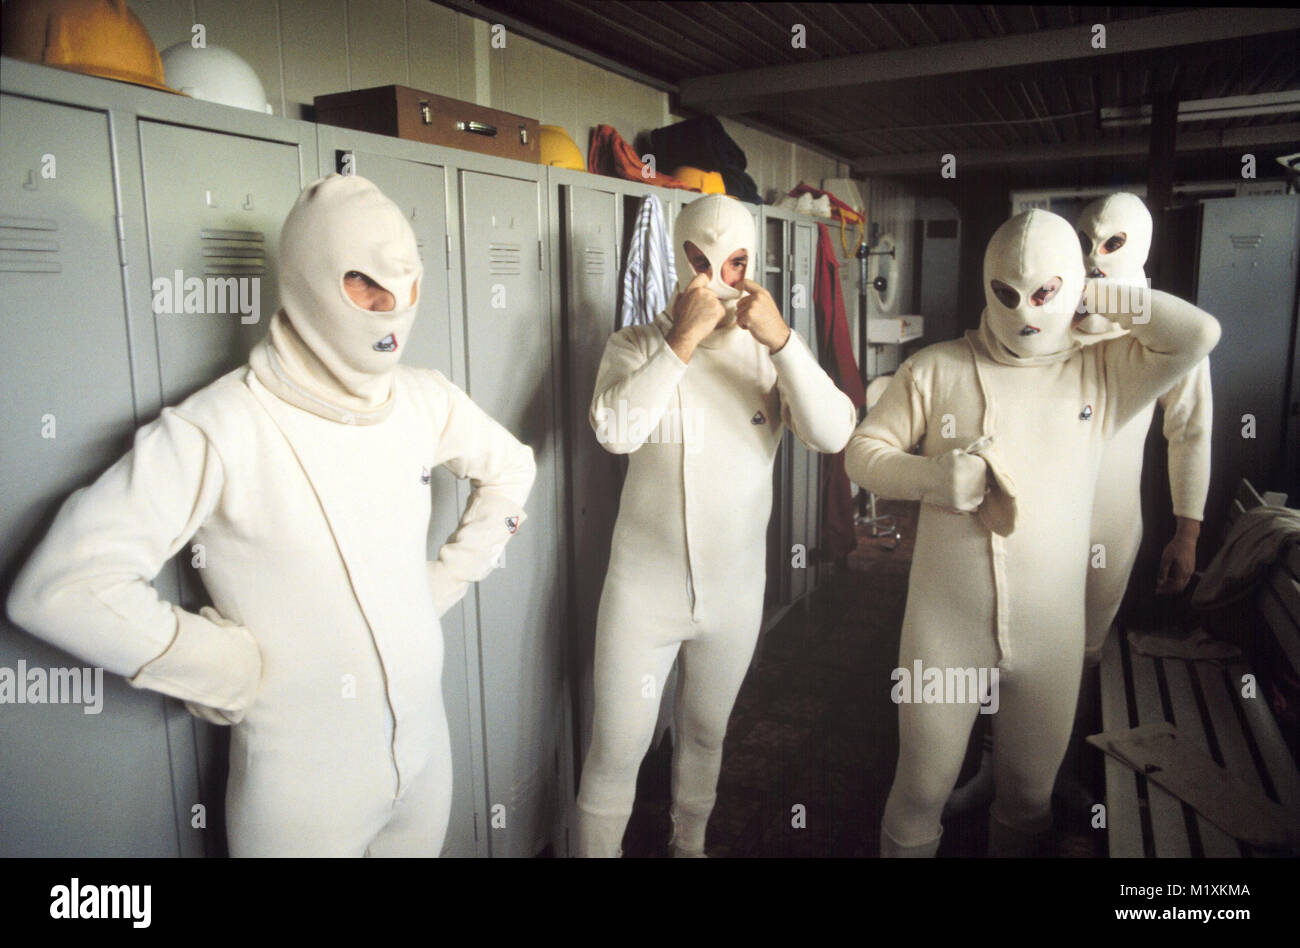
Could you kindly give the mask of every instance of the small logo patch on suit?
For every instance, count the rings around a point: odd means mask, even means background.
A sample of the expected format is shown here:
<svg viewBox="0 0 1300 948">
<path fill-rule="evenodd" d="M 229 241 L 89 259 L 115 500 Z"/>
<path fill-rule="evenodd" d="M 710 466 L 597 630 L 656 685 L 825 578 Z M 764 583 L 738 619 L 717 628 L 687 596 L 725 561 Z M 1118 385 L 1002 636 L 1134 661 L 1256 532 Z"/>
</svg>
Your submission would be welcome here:
<svg viewBox="0 0 1300 948">
<path fill-rule="evenodd" d="M 1079 418 L 1086 421 L 1091 420 L 1093 413 L 1092 406 L 1089 404 L 1084 406 L 1083 410 L 1079 413 Z"/>
<path fill-rule="evenodd" d="M 420 483 L 423 485 L 430 485 L 432 473 L 430 468 L 424 465 L 420 477 Z"/>
<path fill-rule="evenodd" d="M 765 424 L 767 420 L 764 414 L 758 410 L 750 420 L 752 425 L 760 425 Z"/>
<path fill-rule="evenodd" d="M 515 534 L 519 524 L 519 519 L 517 516 L 505 517 L 505 524 L 510 534 Z"/>
<path fill-rule="evenodd" d="M 382 339 L 373 344 L 372 348 L 377 351 L 384 352 L 390 352 L 394 351 L 398 348 L 398 344 L 394 335 L 390 333 Z"/>
</svg>

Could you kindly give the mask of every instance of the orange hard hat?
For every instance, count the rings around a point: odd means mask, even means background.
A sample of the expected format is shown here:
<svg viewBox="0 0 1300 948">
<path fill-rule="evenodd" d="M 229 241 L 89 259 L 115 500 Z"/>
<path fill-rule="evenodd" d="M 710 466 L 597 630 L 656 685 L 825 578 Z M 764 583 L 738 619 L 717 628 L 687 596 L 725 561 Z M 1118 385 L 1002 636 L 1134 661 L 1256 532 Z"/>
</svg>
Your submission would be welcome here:
<svg viewBox="0 0 1300 948">
<path fill-rule="evenodd" d="M 11 57 L 54 67 L 172 92 L 165 84 L 159 52 L 141 21 L 122 0 L 8 0 L 0 10 L 1 52 Z"/>
<path fill-rule="evenodd" d="M 582 153 L 563 127 L 552 125 L 539 125 L 539 149 L 542 164 L 585 171 L 588 167 Z"/>
<path fill-rule="evenodd" d="M 706 194 L 726 194 L 725 186 L 721 173 L 714 171 L 707 171 L 691 166 L 680 166 L 672 171 L 672 176 L 693 188 L 699 189 Z"/>
</svg>

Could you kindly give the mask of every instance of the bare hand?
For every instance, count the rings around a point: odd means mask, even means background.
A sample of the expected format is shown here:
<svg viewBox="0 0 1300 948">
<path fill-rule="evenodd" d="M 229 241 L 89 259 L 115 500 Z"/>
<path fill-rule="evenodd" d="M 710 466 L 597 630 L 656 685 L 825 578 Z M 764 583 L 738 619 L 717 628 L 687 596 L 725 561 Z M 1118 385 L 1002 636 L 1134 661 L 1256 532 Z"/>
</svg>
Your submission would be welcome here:
<svg viewBox="0 0 1300 948">
<path fill-rule="evenodd" d="M 1184 591 L 1195 570 L 1197 535 L 1183 529 L 1180 517 L 1180 529 L 1162 551 L 1157 581 L 1157 595 L 1177 595 Z"/>
<path fill-rule="evenodd" d="M 791 330 L 783 319 L 775 302 L 765 288 L 755 281 L 745 279 L 740 286 L 749 294 L 742 297 L 737 304 L 736 321 L 738 327 L 749 330 L 756 340 L 767 347 L 774 353 L 783 348 L 790 338 Z"/>
<path fill-rule="evenodd" d="M 688 362 L 699 342 L 713 332 L 726 314 L 725 308 L 714 292 L 707 287 L 711 277 L 706 273 L 699 273 L 678 297 L 673 312 L 673 327 L 667 338 L 668 344 L 683 362 Z"/>
</svg>

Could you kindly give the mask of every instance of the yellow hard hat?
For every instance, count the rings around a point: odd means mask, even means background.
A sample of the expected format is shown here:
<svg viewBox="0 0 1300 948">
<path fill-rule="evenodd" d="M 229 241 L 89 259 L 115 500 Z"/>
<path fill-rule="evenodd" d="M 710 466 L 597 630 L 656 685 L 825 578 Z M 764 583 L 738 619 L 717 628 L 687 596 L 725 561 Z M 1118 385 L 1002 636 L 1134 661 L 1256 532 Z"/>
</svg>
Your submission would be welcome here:
<svg viewBox="0 0 1300 948">
<path fill-rule="evenodd" d="M 714 171 L 707 171 L 691 166 L 680 166 L 672 171 L 672 176 L 690 187 L 699 189 L 706 194 L 726 194 L 725 186 L 721 173 Z"/>
<path fill-rule="evenodd" d="M 563 127 L 551 125 L 539 125 L 539 150 L 542 164 L 585 171 L 587 166 L 582 153 Z"/>
<path fill-rule="evenodd" d="M 140 85 L 168 92 L 177 91 L 166 87 L 159 52 L 141 21 L 122 0 L 8 0 L 0 11 L 1 49 L 8 56 L 67 70 Z"/>
</svg>

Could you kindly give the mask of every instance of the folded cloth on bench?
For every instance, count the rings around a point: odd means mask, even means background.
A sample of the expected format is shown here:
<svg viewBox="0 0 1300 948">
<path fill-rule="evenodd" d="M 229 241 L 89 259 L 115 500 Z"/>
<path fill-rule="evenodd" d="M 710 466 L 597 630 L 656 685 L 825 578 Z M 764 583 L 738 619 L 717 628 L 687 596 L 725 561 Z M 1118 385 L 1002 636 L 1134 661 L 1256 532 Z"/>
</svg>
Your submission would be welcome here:
<svg viewBox="0 0 1300 948">
<path fill-rule="evenodd" d="M 1210 661 L 1225 661 L 1241 658 L 1241 649 L 1232 644 L 1212 637 L 1204 630 L 1198 628 L 1188 636 L 1178 637 L 1129 631 L 1128 640 L 1132 648 L 1148 656 Z"/>
<path fill-rule="evenodd" d="M 1300 543 L 1300 510 L 1280 506 L 1264 505 L 1243 512 L 1232 525 L 1222 547 L 1204 572 L 1192 597 L 1192 604 L 1200 608 L 1226 603 L 1252 588 L 1265 571 L 1283 555 L 1291 543 Z"/>
<path fill-rule="evenodd" d="M 1266 797 L 1262 791 L 1246 783 L 1215 763 L 1213 759 L 1180 735 L 1175 727 L 1167 721 L 1087 736 L 1087 741 L 1122 762 L 1191 806 L 1200 814 L 1238 840 L 1263 849 L 1297 849 L 1297 833 L 1295 816 Z"/>
</svg>

